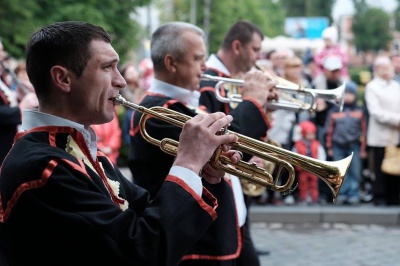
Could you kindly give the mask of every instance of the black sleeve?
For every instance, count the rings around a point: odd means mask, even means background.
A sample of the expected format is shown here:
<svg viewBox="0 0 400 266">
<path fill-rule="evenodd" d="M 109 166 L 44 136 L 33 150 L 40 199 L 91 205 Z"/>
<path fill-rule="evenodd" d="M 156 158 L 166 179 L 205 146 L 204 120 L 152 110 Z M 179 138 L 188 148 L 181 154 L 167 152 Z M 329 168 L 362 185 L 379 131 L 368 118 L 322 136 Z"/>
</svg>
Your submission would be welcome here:
<svg viewBox="0 0 400 266">
<path fill-rule="evenodd" d="M 268 128 L 268 120 L 266 114 L 262 108 L 253 102 L 249 100 L 245 100 L 236 107 L 231 113 L 234 119 L 231 125 L 230 129 L 238 133 L 254 139 L 259 140 L 266 137 L 266 135 Z M 244 160 L 248 161 L 252 157 L 249 155 L 244 153 Z"/>
<path fill-rule="evenodd" d="M 140 112 L 134 112 L 133 128 L 138 130 L 131 137 L 130 152 L 128 160 L 128 164 L 133 176 L 134 183 L 146 189 L 150 192 L 151 198 L 154 198 L 158 192 L 174 161 L 175 157 L 162 151 L 159 146 L 148 143 L 143 137 L 138 128 L 139 122 L 142 116 Z M 178 141 L 182 128 L 160 120 L 161 119 L 151 118 L 146 123 L 146 130 L 149 135 L 159 141 L 165 138 L 169 138 Z M 187 111 L 189 110 L 180 103 L 174 103 L 167 108 L 191 116 L 195 114 Z"/>
<path fill-rule="evenodd" d="M 20 107 L 10 107 L 3 105 L 0 104 L 0 125 L 17 125 L 21 124 L 21 112 L 19 108 Z"/>
<path fill-rule="evenodd" d="M 71 168 L 70 163 L 66 164 L 62 161 L 50 172 L 35 171 L 40 164 L 25 165 L 30 178 L 35 176 L 40 178 L 34 182 L 24 182 L 24 190 L 17 191 L 17 200 L 10 201 L 11 197 L 2 198 L 4 208 L 11 209 L 10 213 L 0 225 L 1 242 L 7 249 L 7 254 L 16 265 L 58 265 L 62 259 L 64 265 L 75 265 L 83 262 L 95 265 L 130 265 L 134 262 L 138 265 L 177 265 L 183 256 L 211 224 L 216 217 L 213 207 L 207 204 L 176 177 L 168 177 L 157 196 L 152 202 L 148 203 L 148 193 L 141 188 L 125 182 L 114 175 L 108 178 L 119 180 L 120 188 L 119 196 L 129 202 L 129 208 L 123 211 L 111 200 L 108 193 L 104 193 L 103 189 L 92 182 L 96 177 L 92 175 L 91 178 L 80 171 L 76 171 L 77 167 Z M 27 179 L 21 172 L 5 165 L 4 171 L 1 175 L 2 183 L 9 188 L 6 184 L 22 178 Z M 44 245 L 36 244 L 39 238 Z M 47 252 L 42 252 L 44 246 Z"/>
</svg>

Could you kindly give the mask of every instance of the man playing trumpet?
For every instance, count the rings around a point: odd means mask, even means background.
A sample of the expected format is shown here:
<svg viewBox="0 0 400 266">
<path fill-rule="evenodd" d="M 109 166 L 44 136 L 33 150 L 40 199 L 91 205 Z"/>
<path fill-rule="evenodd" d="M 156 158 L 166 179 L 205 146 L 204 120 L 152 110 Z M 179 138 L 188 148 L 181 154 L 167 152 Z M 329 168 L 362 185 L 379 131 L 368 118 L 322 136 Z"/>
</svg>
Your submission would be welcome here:
<svg viewBox="0 0 400 266">
<path fill-rule="evenodd" d="M 225 36 L 220 48 L 216 54 L 211 54 L 206 63 L 207 68 L 205 74 L 221 77 L 230 78 L 239 78 L 252 69 L 255 65 L 256 61 L 260 58 L 261 46 L 264 36 L 258 26 L 248 21 L 243 20 L 239 20 L 230 27 Z M 246 91 L 240 88 L 240 93 L 243 100 L 241 104 L 231 103 L 223 103 L 218 100 L 215 95 L 215 86 L 217 82 L 205 80 L 201 81 L 199 91 L 201 92 L 200 103 L 206 107 L 209 112 L 221 111 L 227 114 L 234 112 L 236 117 L 241 117 L 239 127 L 234 130 L 244 135 L 256 139 L 266 139 L 267 131 L 270 127 L 270 122 L 265 110 L 265 98 L 259 98 L 252 95 L 248 95 Z M 249 232 L 247 215 L 244 225 L 244 248 L 239 260 L 239 265 L 259 265 L 258 258 Z M 229 97 L 233 90 L 226 88 L 221 88 L 221 94 Z M 244 160 L 248 161 L 251 160 L 255 163 L 260 160 L 244 153 Z M 250 202 L 250 196 L 244 195 L 246 203 L 248 209 Z M 255 86 L 262 86 L 261 82 Z M 243 189 L 239 187 L 238 190 Z"/>
<path fill-rule="evenodd" d="M 160 26 L 153 34 L 151 40 L 151 57 L 153 62 L 155 78 L 146 96 L 140 104 L 146 107 L 161 106 L 191 116 L 201 113 L 205 114 L 205 108 L 199 105 L 200 92 L 198 90 L 201 77 L 206 68 L 205 61 L 207 54 L 203 31 L 194 25 L 181 22 L 172 22 Z M 223 174 L 213 176 L 203 172 L 203 186 L 215 196 L 218 202 L 217 213 L 218 217 L 210 228 L 196 244 L 188 250 L 180 265 L 237 265 L 237 259 L 240 255 L 243 245 L 241 228 L 246 220 L 246 210 L 243 197 L 238 179 L 226 180 Z M 161 192 L 160 187 L 165 177 L 165 173 L 175 160 L 172 156 L 164 153 L 157 147 L 144 140 L 139 131 L 140 113 L 136 112 L 132 118 L 131 133 L 131 150 L 129 158 L 129 165 L 134 177 L 135 182 L 148 189 L 153 197 Z M 267 76 L 258 70 L 245 76 L 244 81 L 243 92 L 248 98 L 257 103 L 253 108 L 264 105 L 276 82 L 269 81 Z M 167 138 L 178 139 L 181 129 L 156 119 L 149 119 L 146 124 L 146 131 L 153 137 L 159 139 Z M 249 118 L 244 110 L 247 106 L 243 105 L 232 111 L 233 119 L 231 129 L 239 129 L 238 124 L 246 123 Z M 264 128 L 255 130 L 265 132 L 267 127 L 265 114 L 260 111 L 257 116 L 251 118 L 251 122 L 257 120 Z M 211 174 L 213 169 L 207 168 Z M 156 168 L 154 162 L 159 162 Z"/>
<path fill-rule="evenodd" d="M 222 146 L 228 157 L 236 163 L 240 158 L 237 152 L 229 151 L 227 144 L 236 142 L 238 137 L 233 134 L 215 135 L 218 130 L 232 122 L 232 117 L 221 113 L 216 113 L 195 117 L 186 122 L 180 135 L 179 150 L 175 160 L 167 171 L 158 194 L 149 201 L 149 193 L 144 189 L 129 182 L 103 153 L 97 149 L 96 136 L 90 125 L 110 122 L 114 117 L 115 99 L 126 83 L 117 68 L 119 57 L 111 44 L 111 37 L 100 27 L 84 22 L 60 22 L 44 27 L 32 35 L 27 46 L 27 71 L 39 99 L 39 110 L 24 111 L 22 126 L 24 131 L 16 135 L 14 143 L 1 168 L 0 177 L 1 204 L 0 211 L 0 245 L 9 265 L 131 265 L 176 266 L 187 252 L 213 223 L 217 216 L 217 202 L 214 195 L 204 188 L 198 174 L 201 170 L 206 175 L 222 176 L 223 172 L 213 169 L 206 164 L 216 147 Z M 158 161 L 154 161 L 151 168 L 159 168 Z M 0 265 L 8 265 L 0 257 Z"/>
</svg>

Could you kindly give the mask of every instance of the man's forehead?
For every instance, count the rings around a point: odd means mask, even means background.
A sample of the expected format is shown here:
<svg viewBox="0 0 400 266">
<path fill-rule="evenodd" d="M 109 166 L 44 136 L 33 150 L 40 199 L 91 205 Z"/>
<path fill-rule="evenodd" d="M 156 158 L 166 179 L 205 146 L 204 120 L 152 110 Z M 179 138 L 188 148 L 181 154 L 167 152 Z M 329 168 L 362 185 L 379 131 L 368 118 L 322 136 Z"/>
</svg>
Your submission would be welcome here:
<svg viewBox="0 0 400 266">
<path fill-rule="evenodd" d="M 92 58 L 96 58 L 100 60 L 108 60 L 114 58 L 118 59 L 119 61 L 119 56 L 117 52 L 115 50 L 110 43 L 102 41 L 97 40 L 93 40 L 90 47 L 91 50 Z"/>
</svg>

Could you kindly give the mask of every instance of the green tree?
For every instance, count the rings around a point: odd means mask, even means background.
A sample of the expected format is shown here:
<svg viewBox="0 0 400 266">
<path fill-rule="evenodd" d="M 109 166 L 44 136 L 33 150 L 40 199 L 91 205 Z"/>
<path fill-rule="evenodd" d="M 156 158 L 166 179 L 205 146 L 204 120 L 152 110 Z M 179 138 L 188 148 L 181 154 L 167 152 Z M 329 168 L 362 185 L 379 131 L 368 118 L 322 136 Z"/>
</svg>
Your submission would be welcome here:
<svg viewBox="0 0 400 266">
<path fill-rule="evenodd" d="M 209 1 L 205 0 L 196 0 L 196 19 L 195 24 L 204 30 L 208 36 L 208 46 L 210 52 L 216 52 L 218 49 L 229 27 L 239 19 L 243 19 L 248 20 L 258 25 L 264 34 L 271 37 L 284 33 L 284 16 L 279 2 L 272 0 L 238 0 L 234 1 L 228 0 Z M 190 17 L 190 7 L 191 1 L 185 0 L 171 0 L 166 2 L 165 0 L 158 0 L 158 6 L 161 11 L 160 18 L 161 22 L 176 21 L 180 21 L 191 22 Z M 210 5 L 207 6 L 207 1 Z"/>
<path fill-rule="evenodd" d="M 285 17 L 327 17 L 331 23 L 332 19 L 331 15 L 334 4 L 336 0 L 280 0 L 282 6 L 284 10 Z"/>
<path fill-rule="evenodd" d="M 29 35 L 33 29 L 38 25 L 35 22 L 35 13 L 39 12 L 40 7 L 35 1 L 13 0 L 2 0 L 0 3 L 0 37 L 5 48 L 10 54 L 18 57 L 22 56 L 24 52 L 24 48 Z"/>
<path fill-rule="evenodd" d="M 400 31 L 400 0 L 397 0 L 397 7 L 395 11 L 394 12 L 393 19 L 394 17 L 395 26 L 395 30 Z"/>
<path fill-rule="evenodd" d="M 379 8 L 372 8 L 367 5 L 364 0 L 359 1 L 353 0 L 353 2 L 358 2 L 355 5 L 357 11 L 354 17 L 352 29 L 354 34 L 354 41 L 355 45 L 359 51 L 375 51 L 386 50 L 390 41 L 392 40 L 392 36 L 390 28 L 390 15 L 383 10 Z"/>
<path fill-rule="evenodd" d="M 114 40 L 113 44 L 115 48 L 119 53 L 122 59 L 128 55 L 129 50 L 135 48 L 144 32 L 138 23 L 131 19 L 130 15 L 135 12 L 136 7 L 150 3 L 150 0 L 131 1 L 121 0 L 60 0 L 56 1 L 52 0 L 0 0 L 0 34 L 6 50 L 14 57 L 19 58 L 24 57 L 24 48 L 29 36 L 34 30 L 38 28 L 56 21 L 75 20 L 81 20 L 100 25 L 108 31 L 112 36 Z"/>
</svg>

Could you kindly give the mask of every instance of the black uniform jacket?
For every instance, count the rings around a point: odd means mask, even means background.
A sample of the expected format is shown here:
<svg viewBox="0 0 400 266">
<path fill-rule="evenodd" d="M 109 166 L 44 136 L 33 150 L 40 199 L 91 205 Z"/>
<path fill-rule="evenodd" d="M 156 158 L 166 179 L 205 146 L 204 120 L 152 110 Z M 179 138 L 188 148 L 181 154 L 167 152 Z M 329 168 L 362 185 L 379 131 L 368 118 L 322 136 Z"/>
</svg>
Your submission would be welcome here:
<svg viewBox="0 0 400 266">
<path fill-rule="evenodd" d="M 200 104 L 206 107 L 209 112 L 215 112 L 219 111 L 228 114 L 230 113 L 232 109 L 229 104 L 230 103 L 225 103 L 221 102 L 216 98 L 215 93 L 215 86 L 218 82 L 206 80 L 202 80 L 200 83 L 200 88 L 199 90 L 201 94 L 200 99 Z M 212 76 L 216 76 L 226 78 L 231 78 L 231 77 L 217 70 L 212 68 L 208 68 L 204 73 Z M 220 87 L 220 93 L 224 98 L 228 92 L 222 87 Z"/>
<path fill-rule="evenodd" d="M 232 129 L 236 132 L 251 138 L 259 140 L 265 140 L 267 131 L 270 127 L 269 120 L 263 107 L 253 99 L 249 98 L 243 98 L 241 103 L 235 104 L 234 108 L 228 103 L 223 103 L 218 100 L 215 95 L 215 85 L 218 83 L 214 81 L 208 81 L 202 80 L 200 83 L 200 88 L 199 90 L 201 94 L 200 99 L 200 104 L 206 108 L 208 112 L 223 112 L 232 115 L 234 118 Z M 208 75 L 229 78 L 231 77 L 222 72 L 212 68 L 208 68 L 204 73 Z M 222 87 L 220 87 L 220 95 L 225 96 L 228 92 Z M 248 161 L 251 157 L 251 156 L 244 154 L 244 160 Z"/>
<path fill-rule="evenodd" d="M 11 107 L 7 94 L 2 90 L 2 86 L 0 86 L 0 165 L 10 149 L 12 145 L 14 137 L 17 132 L 17 127 L 21 122 L 21 112 L 18 106 Z"/>
<path fill-rule="evenodd" d="M 216 218 L 216 199 L 204 188 L 202 199 L 182 180 L 174 176 L 168 175 L 157 196 L 149 204 L 149 193 L 124 178 L 119 170 L 99 150 L 96 162 L 91 158 L 87 145 L 82 134 L 70 127 L 40 127 L 17 135 L 15 142 L 1 169 L 0 180 L 1 201 L 0 216 L 0 243 L 10 265 L 173 265 L 177 265 L 187 251 L 206 230 Z M 75 156 L 70 152 L 77 148 L 82 151 L 83 157 Z"/>
<path fill-rule="evenodd" d="M 199 265 L 195 263 L 210 265 L 218 265 L 222 261 L 228 261 L 236 258 L 240 254 L 241 246 L 241 235 L 237 220 L 236 210 L 233 192 L 229 180 L 223 180 L 221 183 L 212 185 L 207 183 L 203 178 L 203 185 L 218 199 L 217 219 L 206 233 L 187 254 L 184 259 L 188 260 L 181 265 Z M 131 146 L 128 164 L 135 178 L 134 182 L 148 189 L 153 197 L 159 192 L 166 173 L 173 163 L 174 157 L 161 151 L 159 147 L 151 144 L 144 140 L 140 131 L 139 122 L 142 116 L 141 112 L 134 112 L 131 125 Z M 189 108 L 183 103 L 163 95 L 149 93 L 140 104 L 147 108 L 157 106 L 161 106 L 189 116 L 196 116 L 196 110 Z M 159 140 L 166 138 L 178 140 L 181 128 L 155 118 L 152 118 L 146 121 L 145 127 L 147 132 L 150 136 Z M 244 104 L 243 107 L 248 106 L 248 112 L 233 112 L 234 120 L 230 129 L 239 128 L 239 123 L 252 121 L 255 123 L 264 122 L 264 117 L 262 117 L 257 107 L 253 104 Z M 246 128 L 251 134 L 260 134 L 259 131 Z M 266 131 L 266 125 L 263 130 Z M 257 127 L 258 130 L 263 127 Z"/>
</svg>

